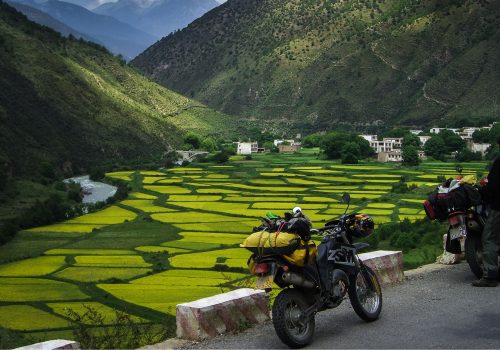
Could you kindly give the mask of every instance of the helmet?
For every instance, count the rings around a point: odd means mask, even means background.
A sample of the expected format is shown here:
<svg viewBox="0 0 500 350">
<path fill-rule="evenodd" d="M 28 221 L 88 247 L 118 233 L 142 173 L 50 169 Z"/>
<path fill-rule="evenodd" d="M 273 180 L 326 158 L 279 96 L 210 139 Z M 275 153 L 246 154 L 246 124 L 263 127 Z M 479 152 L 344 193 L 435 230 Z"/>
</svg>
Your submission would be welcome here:
<svg viewBox="0 0 500 350">
<path fill-rule="evenodd" d="M 359 237 L 366 237 L 372 234 L 374 230 L 374 223 L 372 219 L 372 218 L 365 214 L 360 214 L 355 216 L 354 224 L 353 226 L 353 230 L 354 236 Z"/>
<path fill-rule="evenodd" d="M 298 207 L 294 207 L 292 211 L 293 213 L 293 215 L 295 215 L 300 212 L 302 211 L 300 207 L 296 206 Z"/>
</svg>

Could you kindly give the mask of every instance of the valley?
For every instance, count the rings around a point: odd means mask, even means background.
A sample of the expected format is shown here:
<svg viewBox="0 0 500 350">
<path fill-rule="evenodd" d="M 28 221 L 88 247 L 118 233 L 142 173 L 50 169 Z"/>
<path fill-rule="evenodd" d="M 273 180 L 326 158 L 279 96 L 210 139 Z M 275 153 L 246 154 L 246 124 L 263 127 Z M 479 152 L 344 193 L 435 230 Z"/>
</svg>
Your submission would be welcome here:
<svg viewBox="0 0 500 350">
<path fill-rule="evenodd" d="M 411 268 L 434 260 L 441 251 L 441 238 L 444 228 L 437 224 L 419 224 L 425 231 L 420 234 L 405 232 L 403 226 L 425 217 L 421 203 L 429 190 L 438 183 L 438 176 L 452 177 L 455 173 L 453 163 L 426 162 L 415 168 L 402 168 L 398 166 L 372 162 L 355 165 L 342 165 L 337 162 L 318 159 L 316 149 L 304 149 L 301 153 L 253 155 L 251 161 L 236 155 L 226 164 L 200 163 L 163 170 L 124 171 L 107 173 L 106 178 L 127 181 L 132 189 L 127 199 L 94 213 L 77 217 L 68 221 L 21 231 L 13 241 L 0 247 L 0 327 L 21 332 L 24 338 L 41 340 L 55 337 L 72 338 L 71 330 L 74 325 L 69 313 L 69 309 L 81 314 L 90 306 L 105 315 L 107 324 L 113 321 L 113 309 L 125 312 L 140 324 L 158 324 L 167 320 L 172 331 L 176 305 L 254 283 L 245 267 L 251 252 L 238 246 L 268 211 L 281 215 L 298 204 L 312 220 L 315 227 L 320 227 L 328 220 L 342 214 L 346 208 L 339 200 L 344 192 L 350 192 L 352 199 L 350 210 L 370 214 L 377 225 L 376 233 L 369 240 L 373 249 L 404 249 L 405 267 Z M 484 173 L 485 162 L 463 164 L 465 174 Z M 392 191 L 393 185 L 399 183 L 402 175 L 414 190 L 399 194 Z M 409 245 L 400 237 L 413 237 L 415 246 Z"/>
</svg>

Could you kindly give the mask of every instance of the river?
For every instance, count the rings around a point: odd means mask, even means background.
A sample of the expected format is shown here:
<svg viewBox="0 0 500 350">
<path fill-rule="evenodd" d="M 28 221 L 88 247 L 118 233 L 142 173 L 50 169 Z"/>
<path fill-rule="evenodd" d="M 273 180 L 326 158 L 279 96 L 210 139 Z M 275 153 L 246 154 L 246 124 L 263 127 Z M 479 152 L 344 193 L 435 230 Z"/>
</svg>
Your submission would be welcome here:
<svg viewBox="0 0 500 350">
<path fill-rule="evenodd" d="M 118 188 L 104 183 L 91 181 L 88 175 L 84 175 L 66 179 L 63 181 L 66 183 L 71 181 L 77 183 L 79 183 L 82 188 L 84 195 L 82 202 L 85 203 L 94 203 L 104 201 L 115 194 Z"/>
</svg>

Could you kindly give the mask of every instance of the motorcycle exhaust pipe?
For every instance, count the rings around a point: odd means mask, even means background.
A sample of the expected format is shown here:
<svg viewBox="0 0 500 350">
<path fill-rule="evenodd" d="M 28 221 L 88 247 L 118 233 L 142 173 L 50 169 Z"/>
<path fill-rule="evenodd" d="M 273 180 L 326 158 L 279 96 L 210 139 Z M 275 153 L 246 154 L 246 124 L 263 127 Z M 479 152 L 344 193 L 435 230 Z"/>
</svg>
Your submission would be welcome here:
<svg viewBox="0 0 500 350">
<path fill-rule="evenodd" d="M 314 282 L 307 279 L 303 276 L 292 272 L 286 272 L 282 274 L 282 279 L 284 282 L 299 286 L 306 288 L 312 288 L 316 287 Z"/>
</svg>

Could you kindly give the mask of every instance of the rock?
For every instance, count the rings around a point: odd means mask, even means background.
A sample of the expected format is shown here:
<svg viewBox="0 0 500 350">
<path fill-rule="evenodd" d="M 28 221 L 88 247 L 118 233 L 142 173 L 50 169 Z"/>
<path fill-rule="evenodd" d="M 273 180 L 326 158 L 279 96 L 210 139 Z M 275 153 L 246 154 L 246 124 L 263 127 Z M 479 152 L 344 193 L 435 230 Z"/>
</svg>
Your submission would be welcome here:
<svg viewBox="0 0 500 350">
<path fill-rule="evenodd" d="M 403 255 L 401 251 L 384 251 L 380 250 L 372 252 L 360 254 L 359 256 L 362 261 L 374 271 L 382 285 L 397 283 L 404 281 Z"/>
<path fill-rule="evenodd" d="M 198 300 L 193 302 L 177 305 L 177 312 L 176 316 L 177 328 L 177 338 L 199 341 L 205 339 L 212 338 L 224 333 L 241 330 L 250 326 L 265 322 L 270 319 L 269 312 L 269 304 L 267 295 L 264 291 L 246 288 L 233 291 Z"/>
</svg>

